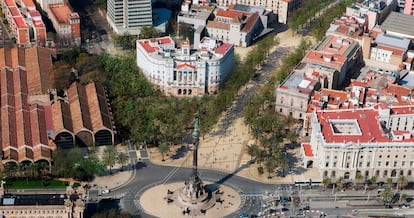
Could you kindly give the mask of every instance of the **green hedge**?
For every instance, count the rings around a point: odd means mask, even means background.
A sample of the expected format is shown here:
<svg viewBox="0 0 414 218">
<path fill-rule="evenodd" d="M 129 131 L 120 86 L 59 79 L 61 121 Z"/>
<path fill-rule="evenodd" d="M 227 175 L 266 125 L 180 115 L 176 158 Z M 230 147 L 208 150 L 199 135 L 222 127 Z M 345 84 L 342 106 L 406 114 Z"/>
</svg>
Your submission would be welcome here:
<svg viewBox="0 0 414 218">
<path fill-rule="evenodd" d="M 6 183 L 6 187 L 9 189 L 33 189 L 54 188 L 60 188 L 64 189 L 67 185 L 67 182 L 62 181 L 58 180 L 48 180 L 34 179 L 14 178 L 7 178 L 9 179 L 5 179 Z"/>
</svg>

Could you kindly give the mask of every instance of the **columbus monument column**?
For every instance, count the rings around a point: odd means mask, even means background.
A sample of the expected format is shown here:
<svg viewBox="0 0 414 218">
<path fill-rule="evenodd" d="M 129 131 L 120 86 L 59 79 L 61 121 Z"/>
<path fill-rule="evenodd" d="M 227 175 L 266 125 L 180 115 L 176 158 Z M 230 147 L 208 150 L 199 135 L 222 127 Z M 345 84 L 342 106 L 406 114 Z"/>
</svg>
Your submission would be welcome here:
<svg viewBox="0 0 414 218">
<path fill-rule="evenodd" d="M 206 213 L 206 209 L 207 210 L 215 205 L 217 199 L 219 199 L 219 195 L 206 190 L 204 185 L 198 174 L 198 149 L 200 133 L 199 132 L 199 119 L 195 118 L 193 125 L 194 125 L 192 135 L 193 151 L 193 155 L 192 172 L 189 178 L 185 182 L 185 187 L 175 191 L 168 191 L 167 198 L 168 202 L 173 202 L 179 207 L 183 209 L 183 213 L 187 213 L 189 215 L 198 215 Z"/>
</svg>

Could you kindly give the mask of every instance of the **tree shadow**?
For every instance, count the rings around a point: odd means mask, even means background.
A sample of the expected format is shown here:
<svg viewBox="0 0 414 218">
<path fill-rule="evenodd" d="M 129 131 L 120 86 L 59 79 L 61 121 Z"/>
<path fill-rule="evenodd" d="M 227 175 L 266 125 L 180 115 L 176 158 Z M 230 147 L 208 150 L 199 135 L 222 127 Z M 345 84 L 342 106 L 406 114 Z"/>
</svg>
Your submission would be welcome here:
<svg viewBox="0 0 414 218">
<path fill-rule="evenodd" d="M 141 169 L 148 166 L 147 165 L 145 162 L 137 162 L 135 165 L 135 169 L 137 170 Z"/>
<path fill-rule="evenodd" d="M 182 146 L 175 151 L 175 155 L 174 153 L 171 157 L 171 159 L 176 160 L 181 158 L 185 156 L 188 151 L 190 150 L 189 147 L 189 146 L 182 145 Z"/>
</svg>

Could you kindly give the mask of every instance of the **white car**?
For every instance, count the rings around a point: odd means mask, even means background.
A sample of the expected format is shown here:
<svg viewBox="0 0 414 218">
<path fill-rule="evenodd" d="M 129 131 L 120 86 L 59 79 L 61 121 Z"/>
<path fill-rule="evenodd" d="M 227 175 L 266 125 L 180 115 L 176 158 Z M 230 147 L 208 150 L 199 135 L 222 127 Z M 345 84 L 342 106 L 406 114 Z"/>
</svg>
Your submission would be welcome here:
<svg viewBox="0 0 414 218">
<path fill-rule="evenodd" d="M 101 193 L 104 194 L 108 194 L 110 192 L 109 189 L 105 189 L 104 191 L 103 189 Z"/>
<path fill-rule="evenodd" d="M 408 205 L 404 205 L 400 207 L 403 209 L 409 209 L 411 207 Z"/>
</svg>

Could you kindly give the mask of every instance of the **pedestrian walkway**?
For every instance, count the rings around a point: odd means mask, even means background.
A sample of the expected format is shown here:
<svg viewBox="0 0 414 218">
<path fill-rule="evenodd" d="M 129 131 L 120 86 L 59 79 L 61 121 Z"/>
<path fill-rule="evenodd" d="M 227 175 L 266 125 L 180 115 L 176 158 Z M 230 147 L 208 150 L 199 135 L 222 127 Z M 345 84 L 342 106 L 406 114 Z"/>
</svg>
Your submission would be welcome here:
<svg viewBox="0 0 414 218">
<path fill-rule="evenodd" d="M 267 173 L 259 175 L 257 171 L 257 165 L 253 164 L 239 172 L 239 168 L 243 166 L 249 166 L 248 162 L 252 159 L 247 153 L 247 147 L 252 139 L 250 135 L 248 127 L 244 124 L 241 114 L 243 107 L 243 103 L 252 92 L 254 93 L 257 87 L 248 83 L 245 87 L 241 88 L 238 96 L 231 107 L 223 113 L 215 128 L 209 133 L 200 139 L 198 151 L 199 156 L 198 161 L 199 168 L 218 170 L 225 172 L 232 173 L 237 171 L 237 175 L 265 183 L 293 183 L 296 181 L 303 181 L 311 179 L 315 181 L 320 180 L 318 173 L 315 169 L 304 169 L 301 162 L 299 150 L 291 151 L 296 161 L 289 171 L 286 172 L 287 176 L 283 177 L 273 174 L 269 180 Z M 175 166 L 192 167 L 191 151 L 181 154 L 182 158 L 170 158 L 170 156 L 175 156 L 175 153 L 182 145 L 170 148 L 170 154 L 165 159 L 165 161 L 161 161 L 162 157 L 156 147 L 149 150 L 150 159 L 153 163 L 157 164 Z M 288 30 L 277 35 L 281 44 L 272 48 L 271 52 L 283 50 L 282 48 L 289 48 L 288 51 L 297 46 L 303 37 L 293 34 Z M 237 48 L 235 52 L 242 57 L 246 56 L 248 52 L 252 47 L 245 49 Z"/>
</svg>

